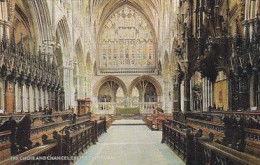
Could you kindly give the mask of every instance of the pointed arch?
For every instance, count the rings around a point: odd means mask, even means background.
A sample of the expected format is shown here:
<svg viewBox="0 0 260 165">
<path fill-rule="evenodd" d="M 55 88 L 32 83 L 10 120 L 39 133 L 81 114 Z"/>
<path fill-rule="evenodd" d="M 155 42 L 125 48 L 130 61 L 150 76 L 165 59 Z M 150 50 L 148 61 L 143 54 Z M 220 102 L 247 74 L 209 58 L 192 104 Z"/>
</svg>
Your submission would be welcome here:
<svg viewBox="0 0 260 165">
<path fill-rule="evenodd" d="M 50 11 L 47 2 L 44 0 L 40 0 L 42 1 L 30 1 L 30 3 L 27 3 L 32 7 L 33 17 L 37 18 L 36 19 L 38 28 L 38 33 L 41 37 L 40 36 L 41 41 L 47 40 L 51 40 L 52 38 L 52 31 L 53 33 L 51 26 L 51 22 Z M 24 0 L 23 2 L 25 2 Z"/>
<path fill-rule="evenodd" d="M 35 21 L 34 21 L 36 18 L 32 10 L 32 5 L 26 1 L 21 1 L 18 3 L 16 2 L 12 5 L 14 5 L 14 11 L 12 19 L 12 24 L 10 28 L 9 35 L 12 41 L 15 41 L 15 43 L 19 43 L 21 40 L 22 37 L 23 39 L 23 43 L 26 45 L 30 45 L 26 48 L 29 50 L 29 48 L 31 52 L 35 52 L 37 51 L 33 48 L 37 48 L 39 43 L 38 41 L 40 37 L 39 31 L 39 27 Z"/>
<path fill-rule="evenodd" d="M 95 85 L 93 89 L 94 90 L 93 92 L 94 96 L 98 96 L 99 91 L 102 85 L 107 82 L 109 81 L 113 81 L 119 85 L 122 89 L 125 96 L 127 96 L 127 88 L 124 82 L 119 78 L 115 76 L 106 76 L 102 78 L 95 84 Z"/>
<path fill-rule="evenodd" d="M 59 33 L 62 39 L 65 46 L 66 47 L 69 49 L 71 48 L 71 38 L 70 31 L 67 20 L 65 16 L 64 15 L 60 21 L 59 21 L 57 26 L 57 30 Z"/>
<path fill-rule="evenodd" d="M 148 75 L 143 75 L 145 76 L 140 76 L 134 79 L 131 83 L 128 89 L 129 89 L 129 91 L 128 95 L 131 96 L 132 94 L 132 92 L 134 88 L 137 84 L 138 83 L 143 80 L 145 80 L 149 82 L 154 85 L 155 89 L 156 87 L 156 92 L 158 96 L 162 96 L 163 92 L 162 93 L 162 88 L 159 82 L 153 77 Z"/>
<path fill-rule="evenodd" d="M 77 59 L 79 63 L 85 64 L 84 59 L 84 52 L 82 44 L 80 37 L 79 39 L 77 39 L 75 46 L 75 52 L 77 56 Z"/>
<path fill-rule="evenodd" d="M 157 44 L 155 32 L 153 26 L 149 20 L 141 10 L 134 6 L 130 3 L 122 3 L 114 10 L 109 12 L 106 16 L 102 23 L 102 27 L 100 27 L 98 32 L 97 53 L 97 62 L 98 66 L 102 69 L 107 68 L 117 68 L 119 64 L 123 69 L 132 69 L 138 67 L 145 67 L 156 68 L 157 64 L 157 58 L 156 54 L 158 45 Z M 131 43 L 128 39 L 132 39 Z"/>
<path fill-rule="evenodd" d="M 155 42 L 157 42 L 156 35 L 156 30 L 153 28 L 155 27 L 151 19 L 151 13 L 146 13 L 149 12 L 143 9 L 145 8 L 143 8 L 137 3 L 132 2 L 128 1 L 119 1 L 118 3 L 114 3 L 113 6 L 109 7 L 108 7 L 109 5 L 104 9 L 100 15 L 99 25 L 103 25 L 102 26 L 98 27 L 98 31 L 97 35 L 98 39 L 99 40 L 102 33 L 103 27 L 106 23 L 107 20 L 122 8 L 125 6 L 128 6 L 136 11 L 138 11 L 144 18 L 148 23 L 152 30 L 153 35 L 155 40 Z"/>
</svg>

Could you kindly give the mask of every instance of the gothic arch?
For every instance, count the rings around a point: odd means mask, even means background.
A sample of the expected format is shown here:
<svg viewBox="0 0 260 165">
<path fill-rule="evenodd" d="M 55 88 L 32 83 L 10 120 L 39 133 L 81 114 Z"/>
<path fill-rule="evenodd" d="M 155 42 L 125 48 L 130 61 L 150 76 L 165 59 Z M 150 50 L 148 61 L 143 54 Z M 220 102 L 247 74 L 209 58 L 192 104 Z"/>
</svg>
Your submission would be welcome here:
<svg viewBox="0 0 260 165">
<path fill-rule="evenodd" d="M 36 48 L 36 44 L 38 44 L 37 39 L 39 38 L 38 35 L 39 35 L 37 30 L 39 30 L 34 21 L 34 15 L 31 11 L 31 6 L 27 3 L 29 2 L 24 2 L 20 1 L 22 2 L 16 3 L 14 5 L 14 16 L 12 19 L 12 24 L 9 32 L 11 40 L 15 40 L 15 43 L 19 43 L 22 39 L 23 37 L 23 44 L 28 45 L 27 49 L 31 48 L 30 49 L 31 52 L 35 52 L 34 48 Z M 36 42 L 36 43 L 33 42 L 37 41 Z"/>
<path fill-rule="evenodd" d="M 52 31 L 53 31 L 51 27 L 51 20 L 50 13 L 47 2 L 44 0 L 40 0 L 42 1 L 29 1 L 32 2 L 27 4 L 33 8 L 31 9 L 33 13 L 32 15 L 36 18 L 38 29 L 38 33 L 40 36 L 39 40 L 43 41 L 46 40 L 51 40 L 52 38 Z"/>
<path fill-rule="evenodd" d="M 59 59 L 62 59 L 62 65 L 66 65 L 66 62 L 68 62 L 70 59 L 68 52 L 70 51 L 71 47 L 70 42 L 71 44 L 71 38 L 69 29 L 67 21 L 65 17 L 65 15 L 58 23 L 58 25 L 56 31 L 56 43 L 58 43 L 60 50 L 62 58 L 61 56 Z M 66 61 L 67 59 L 68 61 Z"/>
<path fill-rule="evenodd" d="M 151 8 L 156 9 L 156 6 L 150 6 L 146 4 L 147 6 L 144 5 L 139 3 L 127 1 L 122 1 L 116 0 L 118 1 L 111 1 L 109 2 L 103 1 L 102 7 L 103 5 L 103 9 L 101 13 L 99 13 L 99 17 L 98 20 L 100 25 L 104 25 L 105 23 L 111 15 L 121 8 L 122 6 L 127 5 L 135 9 L 142 14 L 149 23 L 150 24 L 152 29 L 153 29 L 154 36 L 156 36 L 154 27 L 156 23 L 156 22 L 153 21 L 153 14 L 151 10 Z M 98 36 L 99 36 L 102 30 L 102 26 L 100 26 L 98 32 Z"/>
<path fill-rule="evenodd" d="M 66 47 L 69 49 L 71 48 L 71 44 L 70 46 L 71 40 L 70 31 L 66 17 L 64 16 L 58 23 L 57 27 L 57 31 L 58 31 L 62 39 L 65 46 Z"/>
<path fill-rule="evenodd" d="M 78 64 L 82 70 L 82 66 L 83 66 L 85 65 L 84 54 L 82 43 L 80 37 L 76 42 L 75 47 L 76 59 L 77 57 Z"/>
<path fill-rule="evenodd" d="M 162 88 L 160 84 L 156 79 L 151 76 L 147 75 L 143 76 L 140 76 L 134 79 L 131 83 L 129 87 L 129 91 L 128 95 L 131 96 L 133 90 L 137 83 L 141 81 L 141 80 L 145 80 L 153 84 L 156 89 L 156 91 L 158 96 L 162 96 Z"/>
<path fill-rule="evenodd" d="M 106 76 L 102 78 L 95 84 L 95 85 L 93 89 L 93 93 L 95 97 L 96 96 L 97 98 L 100 89 L 103 84 L 109 81 L 113 81 L 117 83 L 122 89 L 125 96 L 127 96 L 127 88 L 125 84 L 122 80 L 117 77 L 113 76 Z"/>
</svg>

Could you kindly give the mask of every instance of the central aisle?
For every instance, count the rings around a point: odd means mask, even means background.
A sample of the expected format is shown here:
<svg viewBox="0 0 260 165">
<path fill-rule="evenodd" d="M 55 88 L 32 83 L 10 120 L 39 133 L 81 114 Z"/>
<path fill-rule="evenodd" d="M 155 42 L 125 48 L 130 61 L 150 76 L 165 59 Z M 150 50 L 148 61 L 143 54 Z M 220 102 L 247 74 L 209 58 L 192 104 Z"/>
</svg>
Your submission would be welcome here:
<svg viewBox="0 0 260 165">
<path fill-rule="evenodd" d="M 128 125 L 129 121 L 122 121 L 121 119 L 120 124 L 125 122 L 127 125 L 112 125 L 108 131 L 109 132 L 104 134 L 99 138 L 99 142 L 95 145 L 92 145 L 83 155 L 82 159 L 79 160 L 74 164 L 79 165 L 184 165 L 185 163 L 169 149 L 169 147 L 164 144 L 161 144 L 162 131 L 151 131 L 147 126 L 143 125 Z M 136 123 L 142 123 L 142 121 L 136 121 Z"/>
</svg>

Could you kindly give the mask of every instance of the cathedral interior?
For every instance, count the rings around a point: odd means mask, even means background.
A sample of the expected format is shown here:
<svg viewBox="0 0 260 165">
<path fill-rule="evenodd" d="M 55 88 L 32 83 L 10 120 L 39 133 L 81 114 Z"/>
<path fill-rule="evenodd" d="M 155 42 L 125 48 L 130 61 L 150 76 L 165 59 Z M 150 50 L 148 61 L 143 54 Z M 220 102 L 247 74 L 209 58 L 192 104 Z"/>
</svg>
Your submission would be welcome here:
<svg viewBox="0 0 260 165">
<path fill-rule="evenodd" d="M 0 0 L 0 164 L 7 165 L 14 164 L 35 165 L 42 164 L 135 165 L 253 165 L 260 165 L 260 0 Z"/>
</svg>

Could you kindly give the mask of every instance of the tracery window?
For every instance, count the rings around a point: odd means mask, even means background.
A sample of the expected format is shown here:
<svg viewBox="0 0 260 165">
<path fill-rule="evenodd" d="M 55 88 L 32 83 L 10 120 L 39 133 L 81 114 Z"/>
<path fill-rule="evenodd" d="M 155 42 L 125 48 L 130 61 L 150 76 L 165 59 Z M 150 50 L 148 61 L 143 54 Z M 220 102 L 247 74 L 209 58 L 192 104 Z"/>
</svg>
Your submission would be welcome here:
<svg viewBox="0 0 260 165">
<path fill-rule="evenodd" d="M 151 28 L 148 23 L 139 12 L 127 5 L 125 5 L 108 19 L 104 27 L 103 32 L 101 36 L 100 47 L 100 66 L 103 68 L 113 68 L 117 67 L 124 68 L 149 67 L 155 67 L 155 45 Z"/>
</svg>

